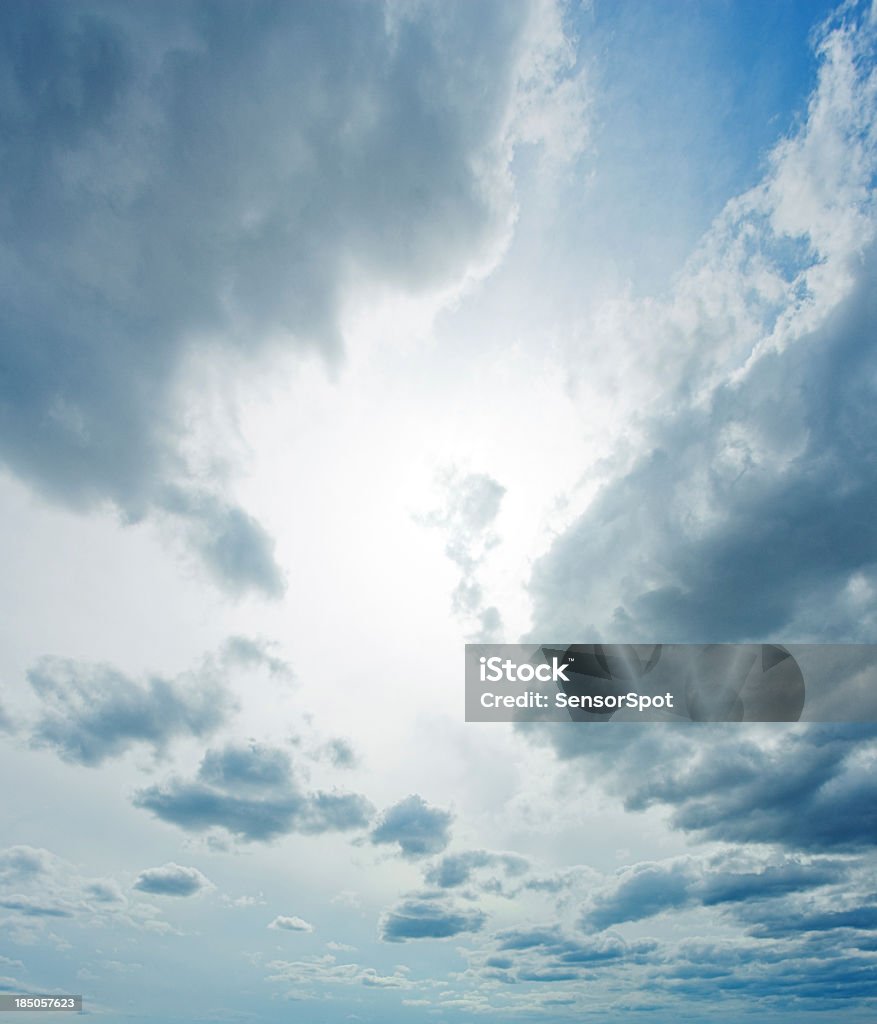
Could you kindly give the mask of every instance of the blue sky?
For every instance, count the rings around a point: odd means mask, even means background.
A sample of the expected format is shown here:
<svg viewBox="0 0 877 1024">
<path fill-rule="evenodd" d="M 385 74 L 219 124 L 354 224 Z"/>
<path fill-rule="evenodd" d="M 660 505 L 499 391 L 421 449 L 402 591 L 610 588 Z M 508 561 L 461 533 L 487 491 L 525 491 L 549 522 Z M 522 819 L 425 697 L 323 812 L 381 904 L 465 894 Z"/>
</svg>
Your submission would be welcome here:
<svg viewBox="0 0 877 1024">
<path fill-rule="evenodd" d="M 129 1022 L 561 1021 L 870 1021 L 877 995 L 874 725 L 500 725 L 463 722 L 463 642 L 873 642 L 875 635 L 875 314 L 877 9 L 866 3 L 491 3 L 214 3 L 7 3 L 0 12 L 2 199 L 0 335 L 0 616 L 0 992 L 82 992 L 90 1016 Z"/>
</svg>

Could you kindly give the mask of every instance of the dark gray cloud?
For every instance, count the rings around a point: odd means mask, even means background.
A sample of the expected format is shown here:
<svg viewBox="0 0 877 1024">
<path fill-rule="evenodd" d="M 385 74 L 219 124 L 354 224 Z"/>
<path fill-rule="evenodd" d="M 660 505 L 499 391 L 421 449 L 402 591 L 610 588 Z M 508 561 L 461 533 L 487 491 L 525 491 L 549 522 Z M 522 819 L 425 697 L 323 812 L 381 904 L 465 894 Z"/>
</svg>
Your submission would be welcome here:
<svg viewBox="0 0 877 1024">
<path fill-rule="evenodd" d="M 584 771 L 621 797 L 628 811 L 664 806 L 670 813 L 670 825 L 704 839 L 757 844 L 775 844 L 791 851 L 853 851 L 872 848 L 877 838 L 877 782 L 867 765 L 877 746 L 877 726 L 828 724 L 744 729 L 737 725 L 691 726 L 625 724 L 624 728 L 579 726 L 570 729 L 535 726 L 526 731 L 531 739 L 550 744 L 561 759 L 569 760 L 571 774 Z"/>
<path fill-rule="evenodd" d="M 795 903 L 785 900 L 737 904 L 734 911 L 780 923 L 787 914 L 788 926 L 781 935 L 749 935 L 712 941 L 690 938 L 679 942 L 642 938 L 628 941 L 613 930 L 582 937 L 557 922 L 502 930 L 487 937 L 480 947 L 468 952 L 469 975 L 476 977 L 486 993 L 497 993 L 497 986 L 504 987 L 497 998 L 504 998 L 508 987 L 529 981 L 550 984 L 561 1004 L 593 1009 L 594 993 L 626 993 L 612 998 L 613 1013 L 677 1010 L 681 999 L 696 1017 L 700 1006 L 709 1006 L 713 1016 L 726 999 L 729 1013 L 741 997 L 760 1000 L 763 1007 L 784 1007 L 793 998 L 800 1012 L 857 1007 L 877 994 L 871 951 L 874 943 L 872 930 L 873 918 L 870 904 L 861 911 L 813 916 L 813 925 L 831 928 L 845 921 L 853 925 L 841 932 L 801 931 L 811 919 L 801 911 L 810 898 Z"/>
<path fill-rule="evenodd" d="M 769 911 L 756 914 L 748 908 L 742 908 L 739 915 L 742 920 L 751 924 L 750 934 L 758 938 L 781 938 L 815 932 L 877 932 L 877 901 L 871 893 L 865 902 L 837 909 L 838 900 L 830 907 L 795 907 L 785 904 Z M 850 903 L 849 895 L 844 895 L 843 902 Z M 858 944 L 854 936 L 850 936 L 850 941 Z"/>
<path fill-rule="evenodd" d="M 189 897 L 214 887 L 212 883 L 196 868 L 182 866 L 172 862 L 161 867 L 144 870 L 138 877 L 134 885 L 134 889 L 150 894 L 177 897 Z"/>
<path fill-rule="evenodd" d="M 874 249 L 856 275 L 856 288 L 824 326 L 782 352 L 764 356 L 742 383 L 719 387 L 707 409 L 686 406 L 654 426 L 649 452 L 627 473 L 610 484 L 537 565 L 530 584 L 535 606 L 535 636 L 577 636 L 583 632 L 604 639 L 693 642 L 754 640 L 784 637 L 798 641 L 869 641 L 873 636 L 872 608 L 856 606 L 856 587 L 867 592 L 877 577 L 877 530 L 872 513 L 877 497 L 869 439 L 877 430 L 877 408 L 872 383 L 877 373 L 877 353 L 872 343 L 877 260 Z M 778 454 L 754 461 L 759 448 Z"/>
<path fill-rule="evenodd" d="M 197 777 L 191 780 L 172 778 L 167 783 L 142 789 L 135 796 L 134 805 L 150 811 L 161 819 L 189 831 L 197 832 L 220 828 L 247 841 L 266 841 L 288 833 L 318 834 L 330 831 L 347 831 L 365 827 L 374 811 L 370 803 L 360 794 L 309 792 L 302 789 L 295 777 L 290 756 L 282 749 L 252 743 L 246 746 L 231 744 L 207 751 L 201 763 Z"/>
<path fill-rule="evenodd" d="M 457 907 L 445 900 L 434 898 L 413 898 L 404 901 L 386 913 L 380 921 L 380 935 L 384 942 L 402 942 L 421 939 L 445 939 L 462 933 L 480 931 L 486 922 L 486 915 L 480 910 Z"/>
<path fill-rule="evenodd" d="M 202 672 L 183 675 L 170 680 L 156 677 L 138 683 L 109 665 L 81 663 L 70 659 L 43 658 L 27 674 L 28 681 L 41 702 L 41 711 L 32 731 L 32 744 L 54 748 L 64 760 L 95 767 L 109 758 L 120 756 L 136 744 L 147 744 L 160 754 L 172 739 L 182 736 L 204 737 L 215 731 L 226 719 L 232 704 L 224 679 L 208 663 Z"/>
<path fill-rule="evenodd" d="M 591 908 L 585 917 L 585 922 L 590 928 L 601 931 L 611 926 L 627 921 L 649 918 L 664 911 L 678 909 L 692 902 L 690 865 L 684 861 L 667 865 L 642 863 L 629 870 L 612 890 L 595 898 Z"/>
<path fill-rule="evenodd" d="M 789 941 L 744 940 L 731 943 L 690 939 L 670 948 L 648 972 L 647 985 L 659 1006 L 665 997 L 693 1003 L 709 1000 L 714 1008 L 725 1000 L 756 999 L 767 1009 L 787 1009 L 791 998 L 801 1010 L 835 1011 L 837 1016 L 866 1005 L 877 996 L 877 986 L 872 957 L 866 952 L 858 952 L 856 940 L 851 935 L 842 946 L 835 941 L 824 942 L 818 937 L 798 934 Z"/>
<path fill-rule="evenodd" d="M 872 512 L 877 496 L 871 440 L 877 426 L 877 352 L 872 342 L 876 310 L 877 251 L 873 203 L 877 153 L 862 125 L 875 119 L 873 68 L 877 47 L 873 24 L 864 6 L 845 11 L 844 24 L 828 21 L 815 36 L 820 73 L 805 116 L 772 151 L 763 181 L 725 206 L 678 278 L 671 296 L 624 307 L 626 323 L 612 342 L 611 374 L 602 377 L 601 329 L 594 329 L 594 348 L 580 353 L 583 364 L 593 363 L 591 400 L 617 406 L 631 445 L 595 469 L 606 482 L 582 516 L 564 531 L 533 571 L 534 636 L 630 640 L 707 642 L 771 639 L 868 642 L 874 637 L 877 530 Z"/>
<path fill-rule="evenodd" d="M 463 886 L 471 880 L 473 873 L 485 868 L 498 869 L 512 877 L 519 877 L 529 869 L 529 860 L 517 854 L 499 853 L 483 850 L 469 850 L 445 856 L 425 872 L 424 878 L 429 884 L 445 889 Z"/>
<path fill-rule="evenodd" d="M 430 806 L 418 795 L 414 794 L 400 801 L 383 812 L 379 821 L 370 834 L 372 844 L 398 844 L 403 857 L 412 859 L 439 853 L 448 845 L 451 837 L 450 828 L 453 816 L 450 812 Z"/>
<path fill-rule="evenodd" d="M 335 360 L 342 350 L 339 311 L 347 285 L 376 281 L 411 290 L 453 285 L 495 252 L 510 223 L 512 202 L 507 180 L 520 94 L 537 95 L 539 67 L 560 73 L 559 61 L 528 65 L 528 4 L 413 6 L 295 4 L 261 6 L 191 2 L 168 6 L 12 2 L 5 4 L 0 49 L 8 73 L 0 104 L 3 179 L 3 285 L 0 320 L 4 346 L 0 391 L 0 455 L 15 472 L 55 498 L 82 508 L 109 498 L 132 521 L 158 508 L 178 519 L 214 575 L 233 589 L 278 593 L 284 583 L 262 526 L 188 471 L 177 444 L 187 428 L 174 394 L 183 357 L 197 344 L 250 353 L 279 345 L 318 350 Z"/>
<path fill-rule="evenodd" d="M 509 928 L 495 933 L 484 947 L 470 956 L 473 969 L 485 980 L 505 984 L 528 982 L 553 983 L 580 983 L 593 979 L 595 970 L 609 971 L 633 964 L 642 965 L 652 959 L 659 945 L 652 939 L 644 939 L 628 942 L 615 933 L 584 937 L 573 934 L 558 923 L 537 926 Z"/>
<path fill-rule="evenodd" d="M 531 584 L 535 612 L 533 637 L 560 636 L 613 640 L 728 641 L 770 639 L 796 641 L 872 641 L 876 623 L 872 593 L 877 581 L 877 535 L 872 512 L 877 496 L 870 439 L 877 431 L 877 407 L 872 392 L 877 373 L 877 351 L 871 341 L 875 319 L 875 252 L 853 267 L 854 288 L 823 326 L 779 353 L 765 354 L 740 383 L 720 387 L 707 407 L 695 408 L 680 399 L 680 410 L 654 426 L 655 448 L 605 490 L 536 567 Z M 618 732 L 577 729 L 527 730 L 529 737 L 547 739 L 562 758 L 586 757 L 604 783 L 622 796 L 629 810 L 664 805 L 674 826 L 707 839 L 776 844 L 805 851 L 852 850 L 872 846 L 877 835 L 877 787 L 863 760 L 875 744 L 872 726 L 813 726 L 771 731 L 650 729 L 633 725 Z M 867 687 L 866 678 L 836 678 L 837 686 Z"/>
<path fill-rule="evenodd" d="M 700 906 L 728 907 L 736 915 L 740 912 L 737 904 L 744 904 L 756 919 L 771 912 L 764 909 L 764 901 L 776 901 L 792 894 L 805 893 L 846 882 L 849 873 L 847 863 L 835 860 L 818 860 L 807 862 L 793 858 L 755 866 L 750 870 L 742 870 L 726 858 L 716 857 L 709 861 L 689 857 L 663 862 L 642 862 L 625 869 L 607 887 L 597 890 L 590 898 L 579 923 L 587 931 L 601 931 L 626 922 L 643 920 L 662 913 Z M 787 917 L 799 916 L 788 903 L 784 908 Z"/>
</svg>

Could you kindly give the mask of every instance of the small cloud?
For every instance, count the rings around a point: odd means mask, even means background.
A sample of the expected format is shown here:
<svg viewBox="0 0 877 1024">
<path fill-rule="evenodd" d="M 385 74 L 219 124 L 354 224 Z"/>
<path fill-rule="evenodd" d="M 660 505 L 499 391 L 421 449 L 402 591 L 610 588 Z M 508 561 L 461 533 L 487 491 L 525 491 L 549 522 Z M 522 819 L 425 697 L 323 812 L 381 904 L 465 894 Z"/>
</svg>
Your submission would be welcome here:
<svg viewBox="0 0 877 1024">
<path fill-rule="evenodd" d="M 517 854 L 495 853 L 483 850 L 470 850 L 447 855 L 429 869 L 424 876 L 426 881 L 443 889 L 459 887 L 469 882 L 474 871 L 485 868 L 498 868 L 510 877 L 518 877 L 526 873 L 529 868 L 529 862 L 523 857 Z"/>
<path fill-rule="evenodd" d="M 231 907 L 239 908 L 260 905 L 265 905 L 266 901 L 262 897 L 262 893 L 257 897 L 245 895 L 234 898 L 224 895 L 221 898 L 221 902 L 225 905 Z"/>
<path fill-rule="evenodd" d="M 85 893 L 87 897 L 96 902 L 104 904 L 122 903 L 126 902 L 125 897 L 119 884 L 113 879 L 96 879 L 85 885 Z"/>
<path fill-rule="evenodd" d="M 340 738 L 335 738 L 326 743 L 324 749 L 325 755 L 336 768 L 350 768 L 355 767 L 357 760 L 356 754 L 353 748 L 349 742 Z"/>
<path fill-rule="evenodd" d="M 141 873 L 134 885 L 135 889 L 149 894 L 179 897 L 188 897 L 215 887 L 198 869 L 178 865 L 174 863 L 168 863 L 162 867 L 149 869 Z"/>
<path fill-rule="evenodd" d="M 414 794 L 404 799 L 385 811 L 371 835 L 371 842 L 376 845 L 397 843 L 403 856 L 411 859 L 441 853 L 449 843 L 452 814 L 439 808 L 431 807 L 418 795 Z"/>
<path fill-rule="evenodd" d="M 268 925 L 268 929 L 310 933 L 315 930 L 314 926 L 298 916 L 278 916 Z"/>
<path fill-rule="evenodd" d="M 444 939 L 466 932 L 476 932 L 481 930 L 486 922 L 486 916 L 482 911 L 458 908 L 445 901 L 422 898 L 405 900 L 383 916 L 380 925 L 380 938 L 386 942 L 401 942 L 420 939 Z"/>
</svg>

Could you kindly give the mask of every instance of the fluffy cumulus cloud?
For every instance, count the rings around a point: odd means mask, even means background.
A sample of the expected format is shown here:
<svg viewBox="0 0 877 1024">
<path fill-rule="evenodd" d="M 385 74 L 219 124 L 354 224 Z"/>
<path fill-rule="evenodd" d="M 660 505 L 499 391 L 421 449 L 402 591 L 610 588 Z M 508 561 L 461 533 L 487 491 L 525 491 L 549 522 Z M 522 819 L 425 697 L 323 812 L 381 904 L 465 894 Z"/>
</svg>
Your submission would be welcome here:
<svg viewBox="0 0 877 1024">
<path fill-rule="evenodd" d="M 403 856 L 412 859 L 439 853 L 448 845 L 451 835 L 452 814 L 444 809 L 429 806 L 421 796 L 414 794 L 400 801 L 383 812 L 380 819 L 370 835 L 372 844 L 397 844 Z"/>
<path fill-rule="evenodd" d="M 274 930 L 279 930 L 309 933 L 314 931 L 314 926 L 300 917 L 296 916 L 285 916 L 279 915 L 269 923 L 268 928 Z"/>
<path fill-rule="evenodd" d="M 173 777 L 163 784 L 150 786 L 137 792 L 134 799 L 135 805 L 151 812 L 159 818 L 192 832 L 221 829 L 245 841 L 266 841 L 291 833 L 314 834 L 349 831 L 366 827 L 373 812 L 371 804 L 360 794 L 304 790 L 295 775 L 291 758 L 284 749 L 253 743 L 246 745 L 230 743 L 222 747 L 209 749 L 203 757 L 196 777 L 191 779 Z"/>
<path fill-rule="evenodd" d="M 864 14 L 826 32 L 819 47 L 820 74 L 805 121 L 770 154 L 769 173 L 758 186 L 728 204 L 666 300 L 631 301 L 603 311 L 581 336 L 594 372 L 580 387 L 599 412 L 614 404 L 622 411 L 626 443 L 599 471 L 605 482 L 582 516 L 561 535 L 533 571 L 534 635 L 678 641 L 738 640 L 787 635 L 797 640 L 868 640 L 873 636 L 875 571 L 874 478 L 870 438 L 875 432 L 875 350 L 872 343 L 876 265 L 874 179 L 877 168 L 877 73 L 873 70 L 874 26 Z"/>
<path fill-rule="evenodd" d="M 144 870 L 138 877 L 134 885 L 135 889 L 148 894 L 177 897 L 189 897 L 213 888 L 212 883 L 195 867 L 184 867 L 172 862 L 161 867 Z"/>
<path fill-rule="evenodd" d="M 424 939 L 445 939 L 465 933 L 481 931 L 487 921 L 486 914 L 479 909 L 460 906 L 441 898 L 427 894 L 404 900 L 384 914 L 380 922 L 380 935 L 384 942 L 402 942 Z"/>
<path fill-rule="evenodd" d="M 172 7 L 22 3 L 6 4 L 0 43 L 7 74 L 0 104 L 3 180 L 0 327 L 5 342 L 0 387 L 0 455 L 9 467 L 49 495 L 79 508 L 110 499 L 130 521 L 159 509 L 180 523 L 212 574 L 231 590 L 278 594 L 285 584 L 269 537 L 253 517 L 224 496 L 219 482 L 184 456 L 185 398 L 180 399 L 180 371 L 188 354 L 212 346 L 248 355 L 275 345 L 318 350 L 334 361 L 342 351 L 341 318 L 350 294 L 368 284 L 411 291 L 450 289 L 493 265 L 512 227 L 514 200 L 510 164 L 516 142 L 572 141 L 581 135 L 583 92 L 557 10 L 544 4 L 361 5 L 341 8 L 314 3 L 262 7 L 191 2 Z"/>
</svg>

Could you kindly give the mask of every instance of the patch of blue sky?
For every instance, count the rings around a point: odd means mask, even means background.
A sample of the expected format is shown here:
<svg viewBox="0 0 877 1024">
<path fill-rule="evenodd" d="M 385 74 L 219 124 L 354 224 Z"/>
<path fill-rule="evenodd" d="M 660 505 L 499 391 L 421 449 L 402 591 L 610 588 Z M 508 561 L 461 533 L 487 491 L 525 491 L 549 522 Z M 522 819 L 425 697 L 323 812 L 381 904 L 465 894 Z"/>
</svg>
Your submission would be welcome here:
<svg viewBox="0 0 877 1024">
<path fill-rule="evenodd" d="M 697 3 L 672 3 L 599 0 L 572 13 L 580 58 L 593 67 L 591 143 L 580 159 L 589 182 L 583 189 L 580 175 L 570 192 L 562 229 L 571 244 L 599 239 L 604 262 L 637 293 L 661 291 L 729 199 L 746 191 L 764 176 L 769 151 L 806 116 L 808 97 L 815 86 L 819 60 L 814 48 L 820 27 L 833 9 L 825 0 L 792 0 Z"/>
</svg>

